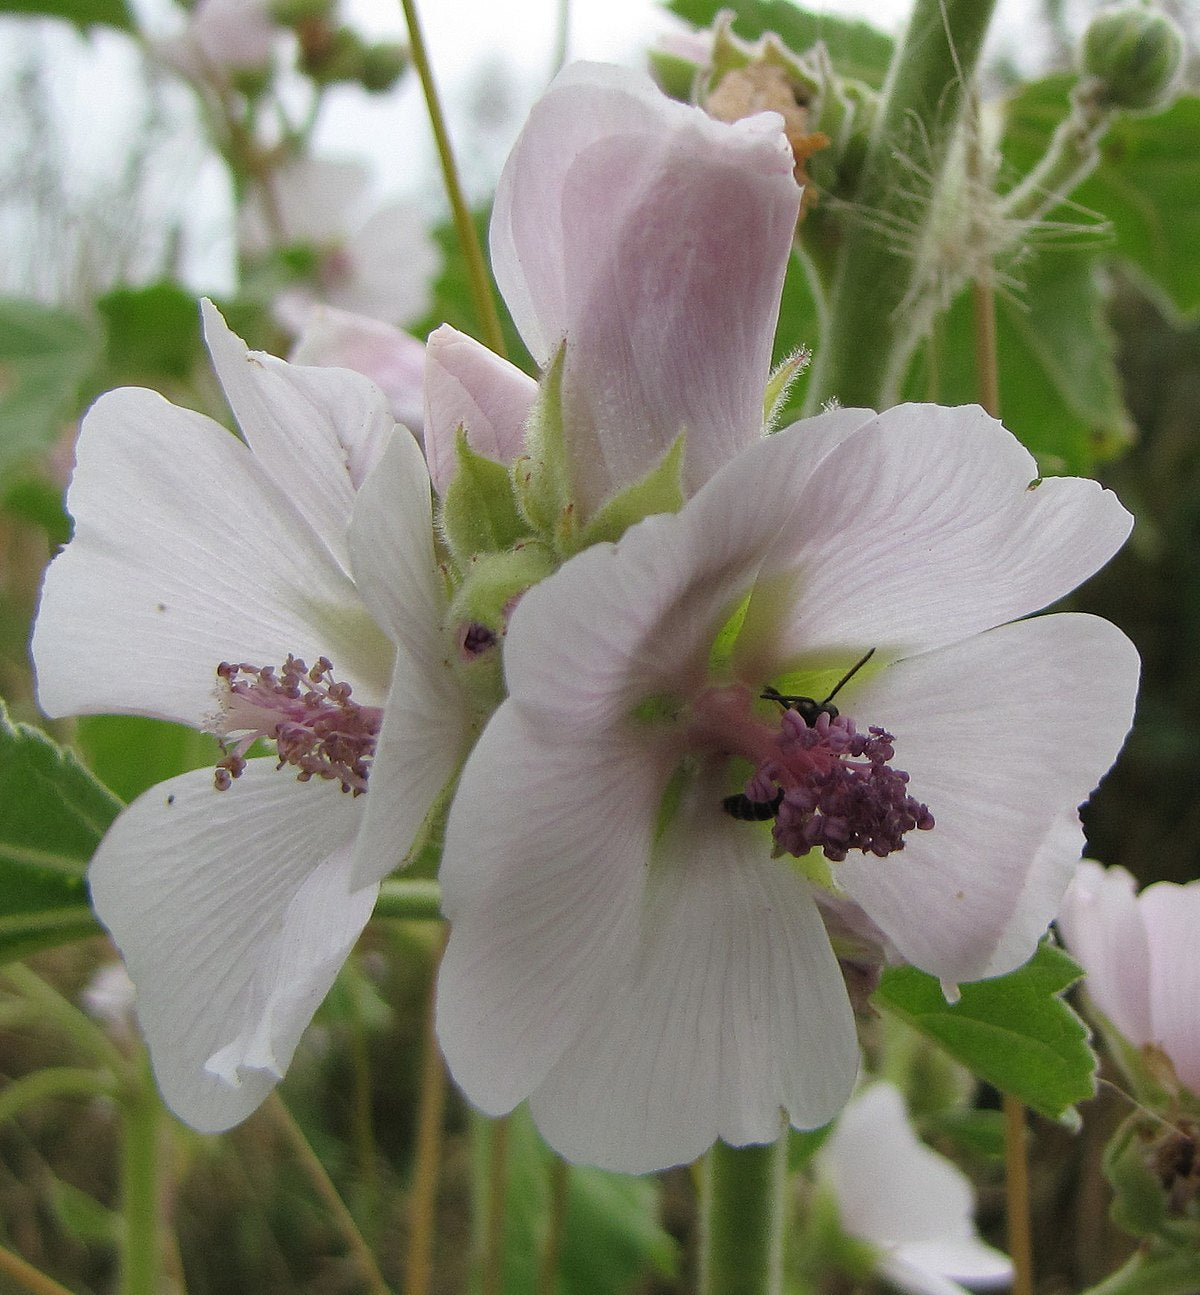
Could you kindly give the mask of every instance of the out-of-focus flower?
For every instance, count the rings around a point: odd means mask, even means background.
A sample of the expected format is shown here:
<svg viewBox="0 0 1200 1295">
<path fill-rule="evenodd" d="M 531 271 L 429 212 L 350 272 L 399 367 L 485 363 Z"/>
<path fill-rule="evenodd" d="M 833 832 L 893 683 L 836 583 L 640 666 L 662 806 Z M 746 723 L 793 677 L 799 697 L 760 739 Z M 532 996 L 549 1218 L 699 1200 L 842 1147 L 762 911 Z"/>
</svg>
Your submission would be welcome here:
<svg viewBox="0 0 1200 1295">
<path fill-rule="evenodd" d="M 517 327 L 538 365 L 548 366 L 564 343 L 562 411 L 569 496 L 587 517 L 616 492 L 649 472 L 683 434 L 683 483 L 690 494 L 736 451 L 759 437 L 778 306 L 801 198 L 781 120 L 770 112 L 729 126 L 664 96 L 645 75 L 613 67 L 581 63 L 565 69 L 534 108 L 502 172 L 493 213 L 490 240 L 494 273 Z"/>
<path fill-rule="evenodd" d="M 199 83 L 225 83 L 231 73 L 257 71 L 269 65 L 280 30 L 272 18 L 270 0 L 200 0 L 191 14 L 184 33 L 158 44 L 159 55 L 190 80 Z"/>
<path fill-rule="evenodd" d="M 775 1139 L 781 1107 L 798 1128 L 825 1124 L 848 1098 L 858 1063 L 851 1007 L 814 898 L 814 885 L 853 899 L 901 957 L 951 983 L 1005 973 L 1029 958 L 1057 907 L 1083 843 L 1076 810 L 1113 761 L 1131 721 L 1139 665 L 1132 645 L 1104 620 L 1061 614 L 1007 623 L 1057 600 L 1112 556 L 1132 522 L 1113 495 L 1089 480 L 1037 478 L 1036 463 L 1009 433 L 979 410 L 905 405 L 882 414 L 838 409 L 756 442 L 721 469 L 678 513 L 649 517 L 614 544 L 593 545 L 524 595 L 511 617 L 504 656 L 508 694 L 466 763 L 449 820 L 442 871 L 444 906 L 453 928 L 439 983 L 438 1032 L 454 1077 L 482 1110 L 498 1115 L 526 1098 L 546 1139 L 568 1158 L 635 1172 L 693 1159 L 718 1137 L 734 1145 Z M 839 713 L 818 705 L 839 682 Z"/>
<path fill-rule="evenodd" d="M 99 967 L 81 993 L 81 1001 L 89 1014 L 107 1026 L 115 1037 L 125 1040 L 135 1037 L 134 1009 L 136 990 L 123 963 L 113 962 Z"/>
<path fill-rule="evenodd" d="M 1058 925 L 1069 951 L 1086 971 L 1085 988 L 1094 1004 L 1129 1042 L 1140 1048 L 1152 1045 L 1169 1059 L 1180 1082 L 1200 1097 L 1200 963 L 1195 952 L 1200 920 L 1200 880 L 1182 885 L 1159 881 L 1137 895 L 1135 878 L 1121 867 L 1105 868 L 1091 860 L 1081 860 L 1059 912 Z"/>
<path fill-rule="evenodd" d="M 440 266 L 440 254 L 420 212 L 410 204 L 397 201 L 366 215 L 371 171 L 356 160 L 303 158 L 271 171 L 267 179 L 252 190 L 240 214 L 240 239 L 243 252 L 255 257 L 280 248 L 303 248 L 313 255 L 311 282 L 295 284 L 276 299 L 276 312 L 282 324 L 298 335 L 303 331 L 317 302 L 394 324 L 406 324 L 420 317 L 428 308 L 431 283 Z"/>
<path fill-rule="evenodd" d="M 857 1094 L 848 1104 L 818 1156 L 819 1174 L 833 1192 L 842 1230 L 877 1251 L 877 1271 L 884 1279 L 912 1295 L 961 1295 L 965 1287 L 984 1291 L 1008 1285 L 1013 1277 L 1010 1258 L 980 1240 L 973 1222 L 974 1204 L 971 1183 L 957 1167 L 918 1140 L 909 1123 L 902 1094 L 893 1085 L 878 1081 Z"/>
<path fill-rule="evenodd" d="M 362 377 L 341 370 L 298 368 L 246 349 L 206 302 L 206 335 L 216 371 L 245 438 L 148 390 L 122 389 L 102 396 L 85 417 L 68 501 L 75 536 L 48 569 L 33 640 L 39 699 L 48 715 L 124 711 L 204 728 L 221 739 L 226 751 L 217 768 L 183 774 L 147 791 L 117 817 L 88 872 L 93 902 L 120 949 L 137 990 L 137 1011 L 165 1100 L 184 1120 L 203 1131 L 230 1127 L 254 1109 L 284 1073 L 302 1032 L 372 911 L 380 879 L 401 863 L 461 758 L 466 718 L 444 656 L 441 621 L 445 595 L 434 558 L 428 475 L 414 439 L 396 430 L 380 392 Z M 255 739 L 275 742 L 275 756 L 250 759 Z"/>
</svg>

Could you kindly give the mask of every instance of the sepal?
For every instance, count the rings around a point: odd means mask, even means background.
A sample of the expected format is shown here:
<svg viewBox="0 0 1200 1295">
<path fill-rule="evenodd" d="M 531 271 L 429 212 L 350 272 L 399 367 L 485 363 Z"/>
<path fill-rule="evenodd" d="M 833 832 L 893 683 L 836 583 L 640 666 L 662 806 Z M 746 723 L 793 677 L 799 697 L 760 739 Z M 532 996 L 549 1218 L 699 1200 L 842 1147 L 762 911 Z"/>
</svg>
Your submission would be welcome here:
<svg viewBox="0 0 1200 1295">
<path fill-rule="evenodd" d="M 534 531 L 546 538 L 569 531 L 573 512 L 569 488 L 563 409 L 563 379 L 566 345 L 565 341 L 559 346 L 542 377 L 526 429 L 526 452 L 515 459 L 511 470 L 516 501 L 521 513 Z"/>
<path fill-rule="evenodd" d="M 440 528 L 447 547 L 461 570 L 477 555 L 510 549 L 528 534 L 528 527 L 518 508 L 513 492 L 513 480 L 506 466 L 474 450 L 469 443 L 464 428 L 460 424 L 455 437 L 456 471 L 445 493 L 439 517 Z"/>
<path fill-rule="evenodd" d="M 1200 1125 L 1188 1118 L 1169 1122 L 1148 1111 L 1138 1110 L 1121 1125 L 1106 1151 L 1102 1167 L 1115 1193 L 1111 1211 L 1114 1222 L 1135 1236 L 1160 1239 L 1175 1248 L 1200 1249 Z"/>
<path fill-rule="evenodd" d="M 684 501 L 682 475 L 684 440 L 682 433 L 671 445 L 657 465 L 642 478 L 618 493 L 604 504 L 580 531 L 563 535 L 563 553 L 568 554 L 600 542 L 615 541 L 632 525 L 653 514 L 678 512 Z"/>
</svg>

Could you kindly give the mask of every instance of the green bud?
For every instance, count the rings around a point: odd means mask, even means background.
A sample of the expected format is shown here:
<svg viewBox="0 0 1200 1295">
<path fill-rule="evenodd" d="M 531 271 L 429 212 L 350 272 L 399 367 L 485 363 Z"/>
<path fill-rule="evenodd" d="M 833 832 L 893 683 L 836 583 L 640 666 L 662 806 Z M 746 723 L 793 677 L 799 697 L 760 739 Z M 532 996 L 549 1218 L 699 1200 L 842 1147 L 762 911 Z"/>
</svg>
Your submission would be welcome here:
<svg viewBox="0 0 1200 1295">
<path fill-rule="evenodd" d="M 1100 105 L 1114 109 L 1136 111 L 1153 111 L 1166 107 L 1176 91 L 1184 60 L 1184 41 L 1180 29 L 1167 15 L 1139 3 L 1126 3 L 1102 11 L 1094 18 L 1084 35 L 1081 48 L 1081 63 L 1084 74 L 1094 80 Z"/>
<path fill-rule="evenodd" d="M 1200 1149 L 1200 1126 L 1185 1117 L 1171 1122 L 1137 1111 L 1119 1129 L 1106 1150 L 1103 1167 L 1114 1193 L 1111 1216 L 1118 1225 L 1135 1236 L 1161 1239 L 1173 1245 L 1200 1246 L 1200 1184 L 1190 1173 Z"/>
<path fill-rule="evenodd" d="M 366 46 L 360 37 L 349 28 L 330 29 L 323 24 L 314 24 L 297 32 L 300 37 L 300 69 L 318 85 L 324 86 L 336 83 L 356 82 L 361 79 L 366 53 Z"/>
<path fill-rule="evenodd" d="M 407 50 L 398 43 L 376 43 L 365 48 L 360 78 L 363 88 L 370 93 L 385 93 L 393 87 L 406 70 L 409 62 Z"/>
</svg>

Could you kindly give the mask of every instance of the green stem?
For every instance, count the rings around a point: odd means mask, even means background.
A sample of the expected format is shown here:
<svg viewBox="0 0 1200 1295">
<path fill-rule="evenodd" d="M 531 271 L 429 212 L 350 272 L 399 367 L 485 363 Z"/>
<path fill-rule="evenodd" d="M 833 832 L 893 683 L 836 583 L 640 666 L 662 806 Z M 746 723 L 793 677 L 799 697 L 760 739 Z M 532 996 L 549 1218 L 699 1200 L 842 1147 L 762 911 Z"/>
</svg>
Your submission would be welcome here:
<svg viewBox="0 0 1200 1295">
<path fill-rule="evenodd" d="M 18 1255 L 0 1245 L 0 1274 L 10 1279 L 32 1295 L 72 1295 L 71 1291 Z"/>
<path fill-rule="evenodd" d="M 48 1025 L 58 1028 L 68 1037 L 81 1055 L 109 1069 L 117 1076 L 130 1077 L 129 1061 L 98 1024 L 50 984 L 22 963 L 14 962 L 4 967 L 2 975 L 21 997 L 38 1009 L 43 1027 Z"/>
<path fill-rule="evenodd" d="M 396 920 L 440 920 L 440 887 L 436 881 L 411 878 L 383 881 L 374 912 L 374 917 Z"/>
<path fill-rule="evenodd" d="M 558 1156 L 554 1156 L 549 1166 L 549 1190 L 550 1194 L 548 1226 L 540 1263 L 537 1291 L 539 1295 L 554 1295 L 558 1287 L 559 1266 L 565 1229 L 570 1177 L 570 1165 Z"/>
<path fill-rule="evenodd" d="M 508 1153 L 511 1116 L 503 1116 L 489 1123 L 489 1150 L 482 1286 L 483 1295 L 500 1295 L 502 1289 L 507 1215 Z"/>
<path fill-rule="evenodd" d="M 1012 1295 L 1034 1295 L 1032 1237 L 1030 1223 L 1030 1198 L 1024 1105 L 1005 1093 L 1003 1100 L 1005 1123 L 1005 1190 L 1009 1248 L 1014 1267 Z"/>
<path fill-rule="evenodd" d="M 915 269 L 911 248 L 890 231 L 920 232 L 928 210 L 929 194 L 912 194 L 912 172 L 907 160 L 915 154 L 936 190 L 996 0 L 917 0 L 905 36 L 894 57 L 852 205 L 845 215 L 844 237 L 835 260 L 829 302 L 829 318 L 808 382 L 805 411 L 812 413 L 833 398 L 845 405 L 885 407 L 895 401 L 915 341 L 910 321 L 899 309 L 910 287 Z"/>
<path fill-rule="evenodd" d="M 700 1286 L 701 1295 L 778 1295 L 782 1287 L 783 1214 L 787 1140 L 785 1135 L 772 1145 L 735 1148 L 718 1141 L 709 1153 L 706 1163 L 701 1208 L 702 1236 Z"/>
<path fill-rule="evenodd" d="M 160 1147 L 159 1143 L 161 1106 L 147 1060 L 143 1053 L 141 1065 L 141 1082 L 128 1090 L 122 1109 L 121 1178 L 121 1209 L 123 1222 L 121 1252 L 121 1295 L 159 1295 L 161 1283 L 161 1236 L 159 1202 Z"/>
<path fill-rule="evenodd" d="M 68 1067 L 56 1067 L 37 1071 L 8 1083 L 0 1094 L 0 1124 L 29 1107 L 51 1097 L 74 1096 L 92 1098 L 102 1095 L 113 1096 L 117 1090 L 116 1080 L 105 1073 L 82 1068 Z"/>
<path fill-rule="evenodd" d="M 445 189 L 451 208 L 458 239 L 467 263 L 472 296 L 486 343 L 498 356 L 506 355 L 504 337 L 487 267 L 471 213 L 463 192 L 416 9 L 415 0 L 401 0 L 409 32 L 411 57 L 421 83 L 442 170 Z"/>
</svg>

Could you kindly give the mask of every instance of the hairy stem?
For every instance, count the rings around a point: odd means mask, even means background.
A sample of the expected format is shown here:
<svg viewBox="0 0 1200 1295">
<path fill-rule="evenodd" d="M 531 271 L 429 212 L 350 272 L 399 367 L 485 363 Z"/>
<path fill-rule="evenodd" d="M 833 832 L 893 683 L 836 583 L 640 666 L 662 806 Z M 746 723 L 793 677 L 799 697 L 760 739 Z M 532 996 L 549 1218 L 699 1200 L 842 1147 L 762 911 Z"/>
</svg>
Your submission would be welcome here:
<svg viewBox="0 0 1200 1295">
<path fill-rule="evenodd" d="M 706 1163 L 701 1205 L 701 1295 L 778 1295 L 782 1288 L 783 1215 L 787 1138 L 782 1135 L 774 1144 L 734 1148 L 718 1140 L 709 1153 Z"/>
</svg>

